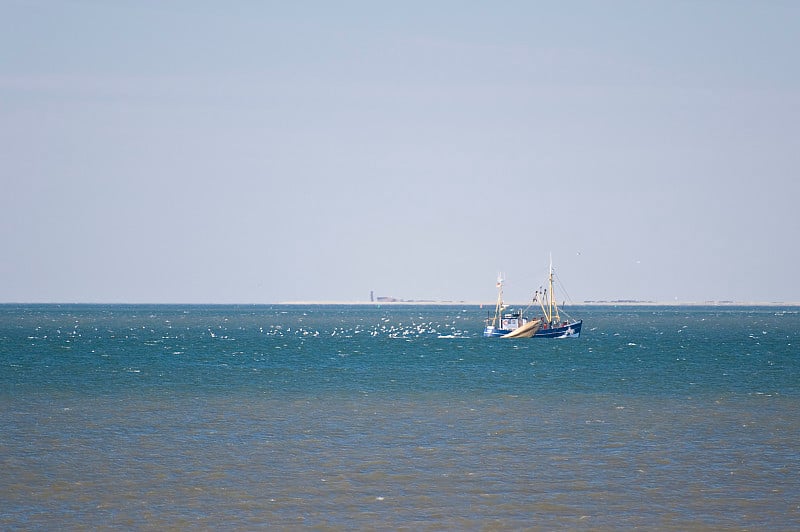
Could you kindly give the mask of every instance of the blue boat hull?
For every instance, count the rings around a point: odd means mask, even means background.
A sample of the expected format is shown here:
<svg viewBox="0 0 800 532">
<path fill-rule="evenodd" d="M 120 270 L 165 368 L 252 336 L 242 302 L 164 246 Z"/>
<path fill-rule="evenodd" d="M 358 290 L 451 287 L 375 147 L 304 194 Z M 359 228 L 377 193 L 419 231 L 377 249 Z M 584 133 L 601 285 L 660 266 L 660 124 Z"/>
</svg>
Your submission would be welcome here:
<svg viewBox="0 0 800 532">
<path fill-rule="evenodd" d="M 550 328 L 541 328 L 534 334 L 533 338 L 564 338 L 579 337 L 581 332 L 582 319 L 562 326 Z M 488 325 L 483 334 L 484 337 L 500 337 L 513 331 L 512 330 L 495 328 Z"/>
<path fill-rule="evenodd" d="M 582 324 L 582 320 L 581 320 L 562 326 L 550 328 L 541 328 L 535 333 L 534 338 L 562 338 L 579 337 L 580 335 Z"/>
<path fill-rule="evenodd" d="M 511 330 L 505 329 L 499 329 L 487 326 L 484 331 L 483 336 L 488 338 L 489 337 L 500 337 L 512 331 Z"/>
</svg>

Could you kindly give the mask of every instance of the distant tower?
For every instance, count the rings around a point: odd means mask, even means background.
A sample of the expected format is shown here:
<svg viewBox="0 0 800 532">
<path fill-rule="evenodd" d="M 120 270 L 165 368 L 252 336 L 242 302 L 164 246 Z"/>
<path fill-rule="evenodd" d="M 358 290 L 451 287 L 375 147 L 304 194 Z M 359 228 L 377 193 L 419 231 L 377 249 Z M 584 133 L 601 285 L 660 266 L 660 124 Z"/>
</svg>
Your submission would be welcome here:
<svg viewBox="0 0 800 532">
<path fill-rule="evenodd" d="M 371 290 L 370 293 L 370 302 L 374 302 L 374 291 Z"/>
</svg>

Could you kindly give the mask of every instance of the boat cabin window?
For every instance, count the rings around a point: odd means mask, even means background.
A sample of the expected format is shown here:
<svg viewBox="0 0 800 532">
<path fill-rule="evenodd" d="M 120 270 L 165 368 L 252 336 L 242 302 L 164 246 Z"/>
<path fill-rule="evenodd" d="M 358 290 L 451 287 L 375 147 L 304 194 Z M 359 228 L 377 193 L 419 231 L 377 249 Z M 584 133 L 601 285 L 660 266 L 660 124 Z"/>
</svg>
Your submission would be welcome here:
<svg viewBox="0 0 800 532">
<path fill-rule="evenodd" d="M 503 318 L 502 321 L 501 328 L 508 330 L 513 330 L 519 327 L 519 320 L 516 318 Z"/>
</svg>

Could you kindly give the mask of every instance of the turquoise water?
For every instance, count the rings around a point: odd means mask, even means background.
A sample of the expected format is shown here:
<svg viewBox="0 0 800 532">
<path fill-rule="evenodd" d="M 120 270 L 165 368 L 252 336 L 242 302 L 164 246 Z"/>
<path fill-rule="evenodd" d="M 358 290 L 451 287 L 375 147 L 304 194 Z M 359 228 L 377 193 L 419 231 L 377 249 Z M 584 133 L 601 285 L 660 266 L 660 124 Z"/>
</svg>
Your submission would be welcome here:
<svg viewBox="0 0 800 532">
<path fill-rule="evenodd" d="M 189 527 L 250 529 L 257 527 L 507 529 L 529 528 L 796 529 L 800 526 L 800 309 L 791 307 L 580 307 L 570 313 L 585 320 L 580 339 L 482 339 L 484 310 L 471 306 L 236 306 L 0 305 L 0 525 L 4 528 Z"/>
</svg>

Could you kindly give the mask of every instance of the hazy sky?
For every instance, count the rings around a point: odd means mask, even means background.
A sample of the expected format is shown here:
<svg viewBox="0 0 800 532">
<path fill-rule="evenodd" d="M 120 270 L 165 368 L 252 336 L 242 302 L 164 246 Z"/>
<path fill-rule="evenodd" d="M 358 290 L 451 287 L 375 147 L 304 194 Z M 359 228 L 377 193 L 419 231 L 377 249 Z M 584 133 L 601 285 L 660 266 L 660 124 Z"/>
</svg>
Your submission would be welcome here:
<svg viewBox="0 0 800 532">
<path fill-rule="evenodd" d="M 572 301 L 604 299 L 800 301 L 800 174 L 800 3 L 792 1 L 538 2 L 531 1 L 273 2 L 1 0 L 0 6 L 0 302 L 96 302 L 265 303 L 293 300 L 367 300 L 370 293 L 410 299 L 493 300 L 497 271 L 505 272 L 508 300 L 526 300 L 545 278 L 549 252 Z"/>
</svg>

